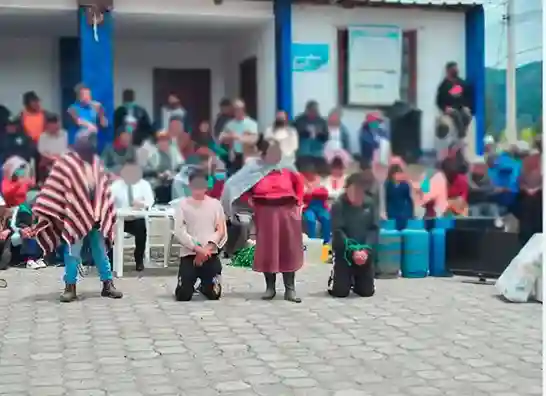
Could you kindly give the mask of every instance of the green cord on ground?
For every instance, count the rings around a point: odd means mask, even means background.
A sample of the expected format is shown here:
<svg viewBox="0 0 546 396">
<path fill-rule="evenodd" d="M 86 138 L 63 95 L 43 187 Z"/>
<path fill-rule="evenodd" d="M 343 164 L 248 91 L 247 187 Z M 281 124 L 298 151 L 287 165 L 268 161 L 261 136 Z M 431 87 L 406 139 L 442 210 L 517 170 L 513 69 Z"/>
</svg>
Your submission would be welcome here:
<svg viewBox="0 0 546 396">
<path fill-rule="evenodd" d="M 231 263 L 232 266 L 237 267 L 250 268 L 253 266 L 255 250 L 255 246 L 249 246 L 244 248 L 243 248 L 236 252 L 233 257 Z"/>
<path fill-rule="evenodd" d="M 348 238 L 344 240 L 345 250 L 345 258 L 346 262 L 350 265 L 352 265 L 352 254 L 357 251 L 367 250 L 369 251 L 371 250 L 371 246 L 366 244 L 361 244 L 354 240 L 349 238 Z"/>
</svg>

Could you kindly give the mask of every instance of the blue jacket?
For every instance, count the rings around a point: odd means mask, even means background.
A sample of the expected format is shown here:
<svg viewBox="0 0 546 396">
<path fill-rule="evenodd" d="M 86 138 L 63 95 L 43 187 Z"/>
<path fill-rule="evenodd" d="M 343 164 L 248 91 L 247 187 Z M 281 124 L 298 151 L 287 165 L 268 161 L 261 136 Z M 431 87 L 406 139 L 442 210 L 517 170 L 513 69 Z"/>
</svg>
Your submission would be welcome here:
<svg viewBox="0 0 546 396">
<path fill-rule="evenodd" d="M 411 195 L 411 188 L 409 184 L 404 182 L 397 184 L 389 180 L 385 182 L 386 212 L 388 219 L 404 220 L 411 219 L 414 214 L 414 207 Z"/>
<path fill-rule="evenodd" d="M 494 196 L 493 199 L 497 204 L 504 206 L 510 206 L 514 203 L 518 193 L 519 193 L 519 180 L 521 172 L 521 163 L 507 154 L 504 153 L 499 155 L 494 164 L 488 171 L 488 175 L 494 188 L 501 188 L 508 189 L 508 192 L 503 192 Z"/>
</svg>

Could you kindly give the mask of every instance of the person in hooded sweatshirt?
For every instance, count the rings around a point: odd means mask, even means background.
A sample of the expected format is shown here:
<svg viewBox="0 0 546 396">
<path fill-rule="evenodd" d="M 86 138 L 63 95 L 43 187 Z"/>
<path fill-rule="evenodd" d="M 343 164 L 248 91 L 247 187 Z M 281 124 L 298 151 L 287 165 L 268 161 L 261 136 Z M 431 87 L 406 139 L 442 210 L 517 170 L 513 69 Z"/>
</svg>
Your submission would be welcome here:
<svg viewBox="0 0 546 396">
<path fill-rule="evenodd" d="M 339 197 L 332 207 L 333 237 L 332 246 L 333 250 L 334 264 L 328 283 L 328 292 L 331 296 L 341 298 L 347 297 L 352 289 L 355 294 L 361 297 L 372 297 L 375 292 L 373 259 L 374 247 L 377 242 L 379 227 L 379 210 L 373 197 L 368 193 L 369 183 L 362 173 L 356 173 L 349 176 L 346 181 L 345 193 Z"/>
<path fill-rule="evenodd" d="M 12 156 L 3 164 L 3 178 L 1 186 L 1 192 L 7 207 L 17 207 L 25 202 L 29 191 L 34 182 L 29 176 L 29 165 L 22 157 Z"/>
<path fill-rule="evenodd" d="M 1 153 L 1 159 L 2 163 L 10 157 L 13 156 L 17 156 L 30 163 L 30 162 L 36 155 L 36 146 L 34 142 L 27 133 L 24 132 L 18 121 L 14 119 L 10 119 L 6 127 L 6 132 L 2 138 L 0 147 Z"/>
</svg>

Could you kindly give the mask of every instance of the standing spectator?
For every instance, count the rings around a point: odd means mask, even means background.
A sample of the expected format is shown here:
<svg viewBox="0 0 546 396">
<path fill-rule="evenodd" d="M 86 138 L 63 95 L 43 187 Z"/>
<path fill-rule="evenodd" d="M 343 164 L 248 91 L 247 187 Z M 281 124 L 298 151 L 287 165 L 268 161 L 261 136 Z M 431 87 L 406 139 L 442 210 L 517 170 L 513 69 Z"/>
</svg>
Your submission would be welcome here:
<svg viewBox="0 0 546 396">
<path fill-rule="evenodd" d="M 34 91 L 28 91 L 23 96 L 23 100 L 24 110 L 21 112 L 19 121 L 22 129 L 36 144 L 38 141 L 40 136 L 45 129 L 46 119 L 46 112 L 42 109 L 40 99 Z"/>
<path fill-rule="evenodd" d="M 171 144 L 171 140 L 169 135 L 166 131 L 161 131 L 156 134 L 157 145 L 157 149 L 151 154 L 145 167 L 145 176 L 150 182 L 154 190 L 156 198 L 158 204 L 166 204 L 170 202 L 171 198 L 171 191 L 173 179 L 183 163 L 183 160 L 177 146 Z"/>
<path fill-rule="evenodd" d="M 264 134 L 264 139 L 270 143 L 277 142 L 281 150 L 283 157 L 290 158 L 295 158 L 299 143 L 297 131 L 289 123 L 287 115 L 284 111 L 278 111 L 273 126 L 267 129 Z"/>
<path fill-rule="evenodd" d="M 344 161 L 345 167 L 349 167 L 351 160 L 350 139 L 348 130 L 341 122 L 341 109 L 333 109 L 328 116 L 328 127 L 329 139 L 325 146 L 324 153 L 327 163 L 331 163 L 335 157 L 341 158 Z"/>
<path fill-rule="evenodd" d="M 233 117 L 233 109 L 232 104 L 230 99 L 224 98 L 220 103 L 220 110 L 216 118 L 214 125 L 214 137 L 217 139 L 224 130 L 226 125 Z"/>
<path fill-rule="evenodd" d="M 141 210 L 148 209 L 154 205 L 154 194 L 150 183 L 142 178 L 142 170 L 136 162 L 127 162 L 120 171 L 121 178 L 117 179 L 112 183 L 111 190 L 116 209 L 126 209 L 131 208 Z M 135 248 L 134 255 L 137 271 L 142 271 L 144 268 L 144 256 L 146 245 L 147 232 L 146 229 L 146 221 L 143 217 L 142 218 L 126 219 L 124 223 L 124 230 L 135 237 Z"/>
<path fill-rule="evenodd" d="M 6 133 L 3 137 L 0 149 L 2 153 L 2 163 L 8 158 L 12 156 L 17 156 L 22 158 L 29 163 L 36 157 L 36 147 L 33 141 L 21 128 L 20 123 L 16 120 L 10 119 L 6 127 Z"/>
<path fill-rule="evenodd" d="M 245 103 L 239 99 L 233 102 L 234 118 L 226 124 L 224 130 L 220 136 L 220 142 L 225 143 L 232 149 L 234 161 L 244 163 L 244 159 L 254 156 L 256 153 L 256 146 L 259 136 L 257 122 L 246 114 Z"/>
<path fill-rule="evenodd" d="M 167 128 L 172 118 L 175 117 L 179 118 L 182 122 L 183 130 L 187 132 L 191 132 L 191 122 L 190 116 L 186 110 L 182 105 L 180 98 L 177 94 L 171 93 L 167 100 L 167 105 L 162 108 L 161 117 L 161 128 Z"/>
<path fill-rule="evenodd" d="M 134 90 L 130 89 L 125 89 L 122 94 L 123 104 L 115 110 L 114 117 L 114 127 L 116 130 L 126 124 L 134 125 L 130 122 L 133 118 L 135 123 L 134 130 L 130 130 L 133 135 L 133 141 L 136 146 L 140 146 L 144 141 L 153 138 L 153 130 L 149 116 L 146 110 L 136 103 L 136 96 Z"/>
<path fill-rule="evenodd" d="M 132 163 L 137 161 L 137 151 L 135 147 L 132 143 L 132 135 L 124 128 L 120 128 L 118 135 L 113 144 L 106 147 L 102 154 L 102 160 L 103 160 L 105 169 L 115 174 L 119 174 L 120 170 L 128 163 Z"/>
<path fill-rule="evenodd" d="M 57 159 L 68 151 L 68 137 L 67 132 L 63 129 L 61 127 L 58 116 L 52 114 L 47 116 L 44 133 L 42 133 L 38 142 L 37 148 L 40 159 L 37 169 L 38 177 L 39 180 L 43 180 L 49 172 L 49 170 L 53 164 Z"/>
<path fill-rule="evenodd" d="M 318 103 L 315 100 L 307 102 L 304 113 L 298 116 L 295 120 L 295 127 L 299 135 L 299 144 L 298 157 L 310 157 L 315 159 L 315 166 L 318 160 L 322 160 L 325 145 L 329 138 L 328 125 L 325 119 L 320 114 Z"/>
<path fill-rule="evenodd" d="M 69 130 L 68 140 L 70 145 L 74 144 L 76 133 L 81 129 L 86 129 L 92 132 L 98 131 L 99 126 L 103 128 L 107 127 L 108 123 L 103 107 L 99 102 L 93 100 L 91 90 L 83 84 L 78 84 L 75 89 L 77 100 L 68 110 L 68 114 L 69 114 L 74 123 L 73 127 Z"/>
</svg>

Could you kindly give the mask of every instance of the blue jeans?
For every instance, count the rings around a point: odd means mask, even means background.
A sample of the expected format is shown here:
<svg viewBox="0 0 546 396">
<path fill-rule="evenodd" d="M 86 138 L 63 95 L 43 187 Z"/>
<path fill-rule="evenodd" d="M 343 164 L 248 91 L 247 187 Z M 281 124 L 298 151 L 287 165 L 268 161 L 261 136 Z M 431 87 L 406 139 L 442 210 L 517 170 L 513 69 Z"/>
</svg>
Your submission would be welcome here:
<svg viewBox="0 0 546 396">
<path fill-rule="evenodd" d="M 93 261 L 99 273 L 100 280 L 105 281 L 112 280 L 112 275 L 111 268 L 107 253 L 103 235 L 96 229 L 92 229 L 85 238 L 89 244 Z M 66 284 L 77 284 L 78 268 L 82 261 L 81 253 L 82 253 L 83 240 L 81 240 L 64 249 L 63 256 L 65 267 L 65 273 L 64 280 Z"/>
<path fill-rule="evenodd" d="M 307 234 L 310 238 L 317 238 L 317 223 L 319 223 L 321 228 L 321 237 L 325 243 L 329 243 L 331 238 L 331 216 L 328 210 L 322 206 L 322 202 L 320 203 L 311 203 L 307 209 L 303 213 L 303 219 L 305 223 Z"/>
<path fill-rule="evenodd" d="M 21 258 L 25 260 L 33 259 L 34 260 L 41 258 L 41 250 L 38 244 L 35 239 L 24 239 L 22 240 L 21 251 Z"/>
</svg>

